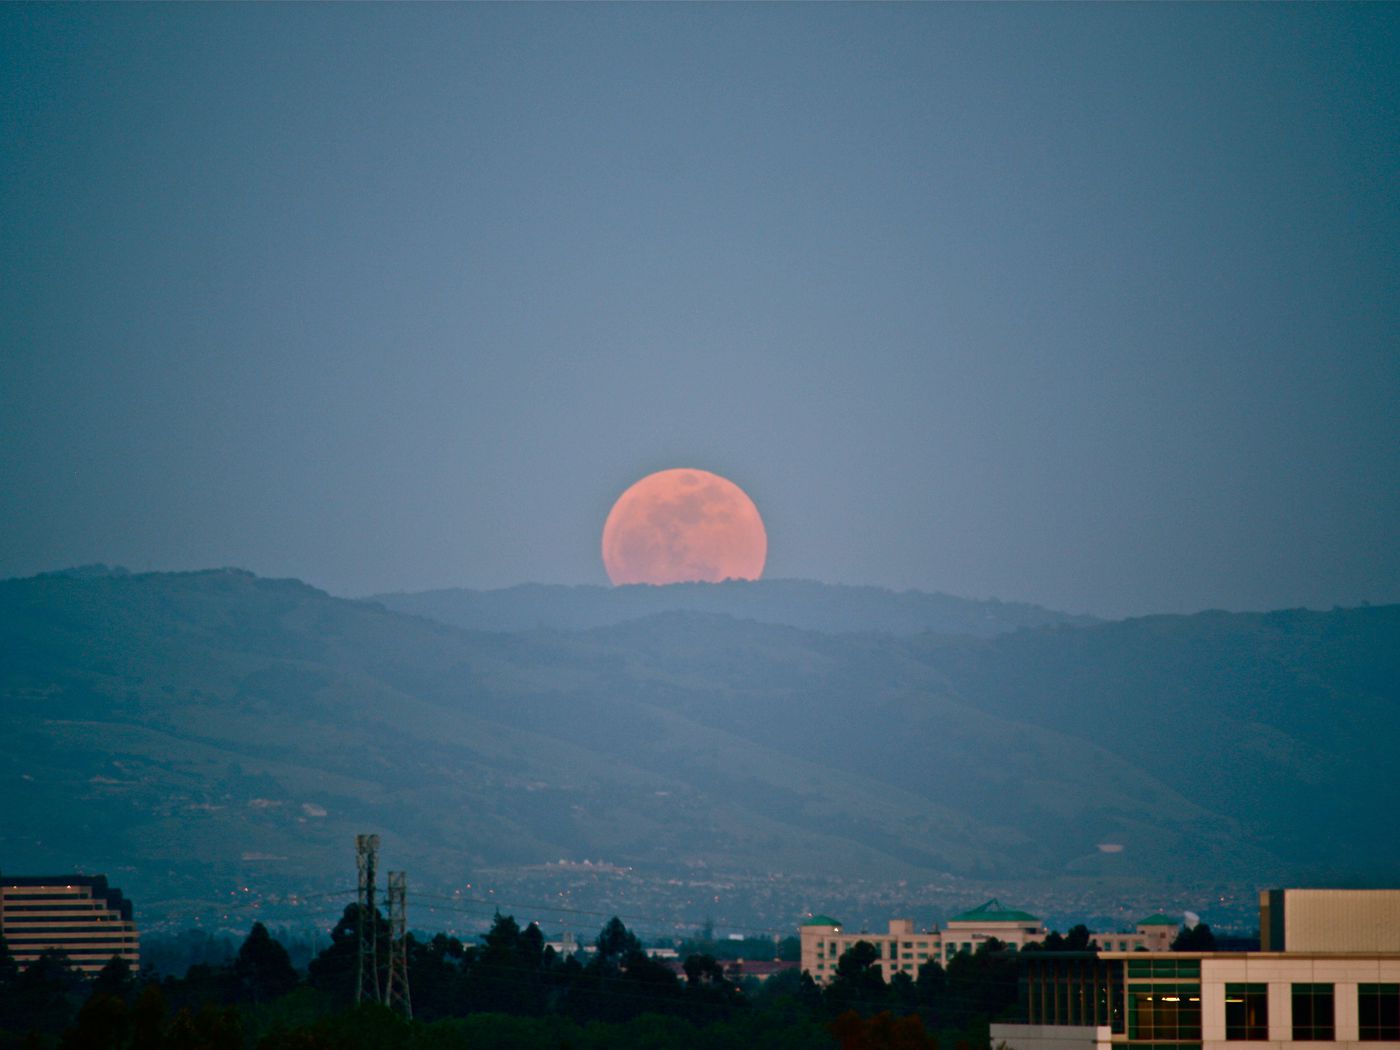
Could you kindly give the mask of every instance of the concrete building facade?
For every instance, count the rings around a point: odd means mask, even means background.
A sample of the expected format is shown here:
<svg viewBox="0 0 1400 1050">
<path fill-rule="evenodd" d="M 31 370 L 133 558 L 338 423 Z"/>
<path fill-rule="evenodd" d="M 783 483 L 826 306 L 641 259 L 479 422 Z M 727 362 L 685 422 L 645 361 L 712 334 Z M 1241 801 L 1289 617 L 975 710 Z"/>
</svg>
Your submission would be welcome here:
<svg viewBox="0 0 1400 1050">
<path fill-rule="evenodd" d="M 891 919 L 887 933 L 848 930 L 835 918 L 817 914 L 801 924 L 801 967 L 821 985 L 830 982 L 841 954 L 859 941 L 871 943 L 879 954 L 881 971 L 887 981 L 900 971 L 916 977 L 920 965 L 931 959 L 945 965 L 960 952 L 973 952 L 993 938 L 1018 951 L 1028 943 L 1042 941 L 1048 932 L 1040 919 L 1025 912 L 1009 908 L 994 899 L 948 920 L 943 929 L 916 930 L 911 919 Z M 1179 929 L 1179 921 L 1160 914 L 1143 919 L 1132 932 L 1092 934 L 1101 948 L 1123 951 L 1167 950 Z"/>
<path fill-rule="evenodd" d="M 1276 929 L 1264 951 L 1187 953 L 1155 952 L 1047 953 L 1023 957 L 1023 1024 L 993 1024 L 990 1040 L 1014 1050 L 1241 1050 L 1240 1042 L 1280 1050 L 1304 1043 L 1350 1048 L 1400 1048 L 1400 921 L 1400 891 L 1267 891 L 1261 895 L 1261 930 Z"/>
<path fill-rule="evenodd" d="M 23 969 L 47 950 L 61 950 L 76 969 L 91 976 L 97 973 L 116 955 L 124 959 L 134 970 L 139 968 L 139 936 L 134 922 L 132 904 L 102 876 L 64 875 L 52 876 L 0 877 L 0 932 L 17 964 Z"/>
</svg>

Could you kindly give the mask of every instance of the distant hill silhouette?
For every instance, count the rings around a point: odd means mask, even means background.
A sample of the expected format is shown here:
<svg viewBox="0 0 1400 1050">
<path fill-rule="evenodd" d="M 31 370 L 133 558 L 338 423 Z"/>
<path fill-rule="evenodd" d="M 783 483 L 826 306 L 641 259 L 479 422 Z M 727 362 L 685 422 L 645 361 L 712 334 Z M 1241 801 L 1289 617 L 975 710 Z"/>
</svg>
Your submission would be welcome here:
<svg viewBox="0 0 1400 1050">
<path fill-rule="evenodd" d="M 1081 625 L 1097 622 L 1093 617 L 1071 615 L 1028 604 L 970 599 L 913 590 L 898 592 L 870 586 L 836 585 L 797 579 L 611 587 L 530 584 L 495 590 L 450 589 L 377 595 L 370 599 L 390 609 L 428 617 L 471 630 L 515 631 L 545 628 L 572 630 L 613 625 L 659 613 L 681 611 L 710 613 L 831 633 L 875 632 L 905 635 L 929 632 L 987 637 L 1024 628 L 1062 624 Z"/>
<path fill-rule="evenodd" d="M 375 829 L 420 884 L 460 884 L 476 871 L 597 859 L 661 883 L 697 870 L 751 873 L 774 901 L 804 902 L 802 877 L 833 873 L 880 884 L 937 879 L 1076 881 L 1104 893 L 1214 879 L 1252 884 L 1301 879 L 1394 879 L 1400 842 L 1386 832 L 1400 803 L 1393 762 L 1400 739 L 1400 607 L 1158 617 L 1083 626 L 1044 626 L 988 638 L 824 632 L 684 610 L 589 629 L 478 633 L 326 594 L 302 583 L 222 570 L 179 574 L 75 574 L 0 581 L 0 858 L 6 871 L 106 870 L 155 915 L 247 885 L 280 889 L 344 884 L 351 834 Z"/>
</svg>

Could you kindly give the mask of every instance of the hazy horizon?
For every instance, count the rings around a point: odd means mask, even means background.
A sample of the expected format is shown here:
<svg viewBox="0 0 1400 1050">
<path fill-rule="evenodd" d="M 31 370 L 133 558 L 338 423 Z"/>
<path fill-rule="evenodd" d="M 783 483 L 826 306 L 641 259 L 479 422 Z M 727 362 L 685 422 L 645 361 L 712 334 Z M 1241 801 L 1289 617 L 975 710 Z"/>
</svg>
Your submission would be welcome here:
<svg viewBox="0 0 1400 1050">
<path fill-rule="evenodd" d="M 1395 602 L 1371 602 L 1364 599 L 1353 604 L 1306 605 L 1242 608 L 1212 606 L 1183 610 L 1149 610 L 1119 615 L 1107 615 L 1094 610 L 1056 607 L 1013 596 L 964 594 L 924 587 L 901 587 L 878 584 L 824 580 L 797 576 L 778 577 L 766 575 L 758 580 L 690 581 L 668 584 L 645 583 L 616 585 L 609 582 L 564 583 L 539 580 L 528 580 L 491 587 L 475 587 L 464 583 L 416 588 L 391 588 L 361 593 L 341 593 L 301 576 L 260 572 L 247 566 L 235 565 L 137 569 L 124 565 L 101 562 L 92 562 L 0 577 L 0 580 L 20 580 L 43 576 L 82 575 L 85 569 L 132 575 L 193 573 L 227 571 L 247 572 L 259 578 L 296 580 L 337 598 L 358 601 L 391 595 L 411 595 L 458 590 L 487 594 L 527 588 L 593 589 L 603 591 L 638 588 L 653 589 L 787 583 L 810 584 L 835 588 L 870 589 L 896 594 L 940 595 L 969 601 L 1036 606 L 1055 612 L 1098 619 L 1107 622 L 1163 615 L 1187 616 L 1215 612 L 1248 614 L 1295 610 L 1324 611 L 1341 608 L 1358 608 L 1399 604 Z"/>
<path fill-rule="evenodd" d="M 990 597 L 1109 617 L 1206 609 L 1325 608 L 1400 601 L 1400 353 L 1400 193 L 1400 6 L 765 5 L 85 6 L 0 7 L 0 227 L 0 576 L 102 561 L 145 572 L 236 565 L 350 596 L 451 587 L 607 583 L 598 543 L 612 501 L 648 472 L 685 465 L 723 474 L 753 497 L 769 534 L 767 576 Z"/>
</svg>

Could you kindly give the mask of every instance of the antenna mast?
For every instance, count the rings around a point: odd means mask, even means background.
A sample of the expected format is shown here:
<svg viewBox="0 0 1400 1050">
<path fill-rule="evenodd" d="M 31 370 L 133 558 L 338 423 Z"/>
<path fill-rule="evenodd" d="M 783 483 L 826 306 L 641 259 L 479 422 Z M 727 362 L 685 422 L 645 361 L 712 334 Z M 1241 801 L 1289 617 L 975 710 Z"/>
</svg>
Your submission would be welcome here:
<svg viewBox="0 0 1400 1050">
<path fill-rule="evenodd" d="M 356 836 L 356 856 L 358 883 L 358 951 L 355 1002 L 358 1006 L 365 998 L 374 1003 L 382 1001 L 377 960 L 377 936 L 378 928 L 375 898 L 376 869 L 379 840 L 378 834 L 361 834 Z"/>
<path fill-rule="evenodd" d="M 388 952 L 389 964 L 384 999 L 385 1004 L 392 1008 L 401 1007 L 406 1017 L 412 1019 L 412 1011 L 408 976 L 407 953 L 406 882 L 406 873 L 390 871 L 388 875 L 387 905 L 390 938 Z"/>
</svg>

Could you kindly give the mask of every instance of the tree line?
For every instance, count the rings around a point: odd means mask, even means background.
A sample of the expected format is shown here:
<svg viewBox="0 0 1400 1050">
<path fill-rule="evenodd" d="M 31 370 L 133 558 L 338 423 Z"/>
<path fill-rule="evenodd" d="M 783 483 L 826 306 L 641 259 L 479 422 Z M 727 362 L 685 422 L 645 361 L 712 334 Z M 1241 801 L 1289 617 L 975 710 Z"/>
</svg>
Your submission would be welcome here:
<svg viewBox="0 0 1400 1050">
<path fill-rule="evenodd" d="M 476 945 L 445 934 L 406 938 L 413 1019 L 375 1003 L 356 1004 L 360 911 L 350 905 L 331 931 L 329 944 L 300 973 L 283 945 L 256 922 L 230 962 L 192 964 L 182 977 L 135 973 L 116 957 L 91 981 L 80 976 L 60 953 L 47 953 L 21 972 L 0 937 L 0 1050 L 470 1050 L 487 1047 L 509 1050 L 614 1050 L 704 1047 L 839 1047 L 843 1050 L 986 1050 L 988 1023 L 1014 1016 L 1018 995 L 1017 957 L 994 939 L 941 965 L 936 959 L 885 981 L 875 945 L 859 940 L 839 958 L 833 978 L 824 988 L 796 969 L 735 983 L 713 951 L 686 951 L 680 973 L 652 957 L 616 916 L 601 928 L 590 956 L 562 956 L 547 945 L 540 927 L 500 913 Z M 1079 927 L 1022 950 L 1091 950 L 1087 929 Z M 387 921 L 375 912 L 376 934 L 387 941 Z M 684 944 L 706 948 L 714 939 L 702 936 Z M 1201 943 L 1201 932 L 1178 940 Z"/>
</svg>

